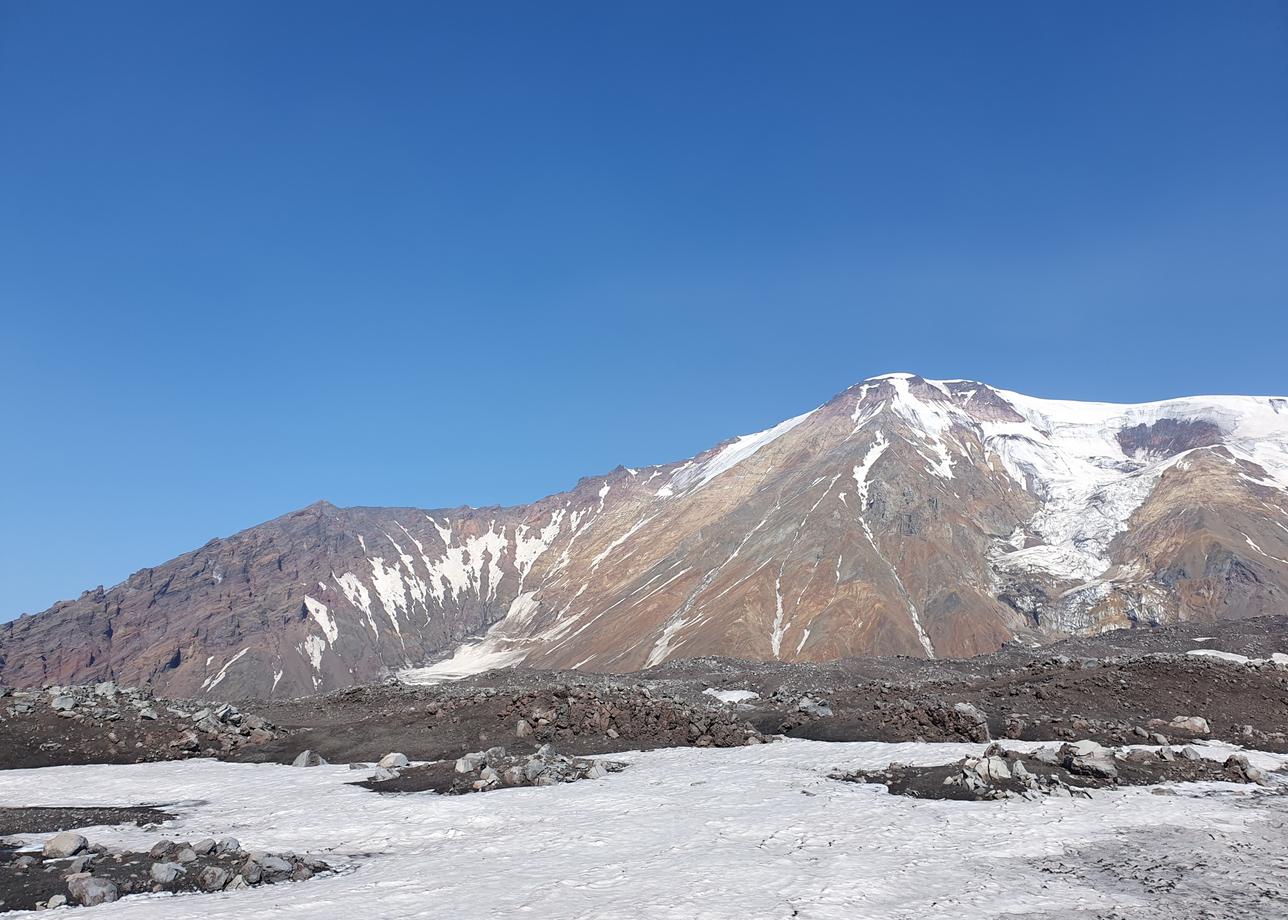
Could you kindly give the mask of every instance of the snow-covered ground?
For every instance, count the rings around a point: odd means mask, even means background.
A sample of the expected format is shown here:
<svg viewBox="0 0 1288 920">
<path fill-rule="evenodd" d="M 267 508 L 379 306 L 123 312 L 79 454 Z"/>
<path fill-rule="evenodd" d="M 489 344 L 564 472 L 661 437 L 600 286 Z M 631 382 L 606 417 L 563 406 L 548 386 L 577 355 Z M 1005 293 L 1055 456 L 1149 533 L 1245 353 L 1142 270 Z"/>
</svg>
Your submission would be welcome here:
<svg viewBox="0 0 1288 920">
<path fill-rule="evenodd" d="M 923 764 L 948 762 L 983 748 L 972 744 L 780 743 L 736 749 L 676 749 L 621 755 L 630 768 L 598 781 L 452 797 L 428 794 L 380 795 L 348 784 L 361 775 L 339 765 L 308 769 L 198 761 L 138 765 L 69 767 L 0 772 L 0 805 L 106 805 L 169 802 L 180 816 L 162 834 L 187 839 L 232 834 L 248 849 L 307 852 L 351 866 L 351 871 L 321 879 L 208 895 L 133 897 L 94 909 L 91 917 L 151 920 L 182 915 L 215 918 L 596 918 L 808 918 L 964 920 L 1012 914 L 1062 916 L 1118 906 L 1122 916 L 1159 897 L 1100 891 L 1076 875 L 1040 871 L 1038 862 L 1123 841 L 1125 835 L 1200 829 L 1207 835 L 1244 835 L 1265 824 L 1265 813 L 1254 803 L 1278 801 L 1231 784 L 1189 784 L 1176 795 L 1157 795 L 1144 788 L 1098 793 L 1090 800 L 939 802 L 889 796 L 882 787 L 829 781 L 831 769 L 876 768 L 893 761 Z M 158 834 L 131 827 L 95 829 L 86 835 L 94 842 L 149 847 Z M 1278 769 L 1287 758 L 1254 753 L 1254 764 Z M 1229 748 L 1212 747 L 1212 757 L 1224 757 Z"/>
</svg>

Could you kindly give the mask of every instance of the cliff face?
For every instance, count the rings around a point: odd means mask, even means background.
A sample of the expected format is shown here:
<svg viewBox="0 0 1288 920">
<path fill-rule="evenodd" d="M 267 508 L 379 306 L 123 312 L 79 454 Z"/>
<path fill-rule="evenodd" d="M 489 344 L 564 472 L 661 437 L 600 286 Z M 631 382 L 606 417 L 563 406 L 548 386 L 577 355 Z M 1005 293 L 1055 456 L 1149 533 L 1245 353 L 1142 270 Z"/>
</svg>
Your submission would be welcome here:
<svg viewBox="0 0 1288 920">
<path fill-rule="evenodd" d="M 735 439 L 682 463 L 612 472 L 530 505 L 503 509 L 340 509 L 322 502 L 135 574 L 123 583 L 0 627 L 0 681 L 17 685 L 113 678 L 125 684 L 149 683 L 170 695 L 294 696 L 377 680 L 393 672 L 427 680 L 504 664 L 628 671 L 680 657 L 714 654 L 760 659 L 820 660 L 849 655 L 963 656 L 989 651 L 1012 639 L 1036 642 L 1123 625 L 1254 615 L 1284 609 L 1288 585 L 1288 399 L 1204 396 L 1136 406 L 1038 400 L 972 382 L 889 375 L 859 383 L 817 409 L 760 433 Z"/>
</svg>

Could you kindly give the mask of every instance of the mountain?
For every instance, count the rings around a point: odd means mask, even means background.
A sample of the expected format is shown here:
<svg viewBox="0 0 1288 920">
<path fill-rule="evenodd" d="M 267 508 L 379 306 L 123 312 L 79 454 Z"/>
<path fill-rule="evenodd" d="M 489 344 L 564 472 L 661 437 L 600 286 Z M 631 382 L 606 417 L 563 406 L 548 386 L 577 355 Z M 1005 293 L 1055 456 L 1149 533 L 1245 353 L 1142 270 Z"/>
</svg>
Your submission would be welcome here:
<svg viewBox="0 0 1288 920">
<path fill-rule="evenodd" d="M 427 681 L 507 665 L 623 672 L 702 654 L 807 662 L 855 655 L 968 656 L 995 650 L 1008 641 L 1036 643 L 1118 627 L 1251 616 L 1286 610 L 1288 594 L 1288 398 L 1199 396 L 1131 406 L 1036 399 L 974 382 L 892 374 L 863 381 L 816 409 L 758 433 L 732 439 L 683 462 L 582 479 L 573 490 L 511 508 L 341 508 L 322 502 L 225 539 L 0 628 L 0 682 L 19 685 L 108 679 L 151 686 L 171 696 L 296 696 L 378 680 L 392 673 Z"/>
</svg>

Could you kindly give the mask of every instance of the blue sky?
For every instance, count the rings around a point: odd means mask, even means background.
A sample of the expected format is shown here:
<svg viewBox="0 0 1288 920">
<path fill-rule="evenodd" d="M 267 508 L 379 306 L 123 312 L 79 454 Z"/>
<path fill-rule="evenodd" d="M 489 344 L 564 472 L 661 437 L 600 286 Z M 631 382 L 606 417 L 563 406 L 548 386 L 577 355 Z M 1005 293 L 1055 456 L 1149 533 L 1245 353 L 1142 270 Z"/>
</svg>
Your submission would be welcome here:
<svg viewBox="0 0 1288 920">
<path fill-rule="evenodd" d="M 1282 3 L 452 3 L 83 3 L 0 0 L 0 432 L 0 620 L 45 605 L 311 502 L 432 506 L 525 502 L 617 465 L 669 461 L 809 409 L 860 378 L 893 370 L 979 379 L 1037 395 L 1129 401 L 1206 392 L 1288 393 L 1288 6 Z"/>
</svg>

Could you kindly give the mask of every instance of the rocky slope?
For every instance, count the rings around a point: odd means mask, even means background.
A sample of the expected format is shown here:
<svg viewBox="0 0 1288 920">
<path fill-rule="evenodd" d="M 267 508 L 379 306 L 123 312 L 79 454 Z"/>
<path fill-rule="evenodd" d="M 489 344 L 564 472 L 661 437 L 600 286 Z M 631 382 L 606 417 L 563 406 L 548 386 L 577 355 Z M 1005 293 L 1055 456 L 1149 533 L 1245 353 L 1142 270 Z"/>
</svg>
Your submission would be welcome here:
<svg viewBox="0 0 1288 920">
<path fill-rule="evenodd" d="M 1288 587 L 1288 398 L 1195 397 L 1141 405 L 1090 404 L 1036 399 L 975 383 L 893 374 L 859 383 L 818 408 L 760 433 L 736 438 L 684 462 L 642 469 L 621 468 L 524 507 L 443 510 L 338 508 L 323 502 L 257 527 L 0 628 L 0 681 L 22 685 L 115 679 L 181 696 L 295 696 L 373 681 L 392 673 L 428 681 L 503 665 L 627 672 L 685 656 L 727 655 L 760 660 L 819 661 L 854 655 L 966 656 L 995 650 L 1010 640 L 1036 643 L 1123 626 L 1252 616 L 1284 611 Z"/>
</svg>

